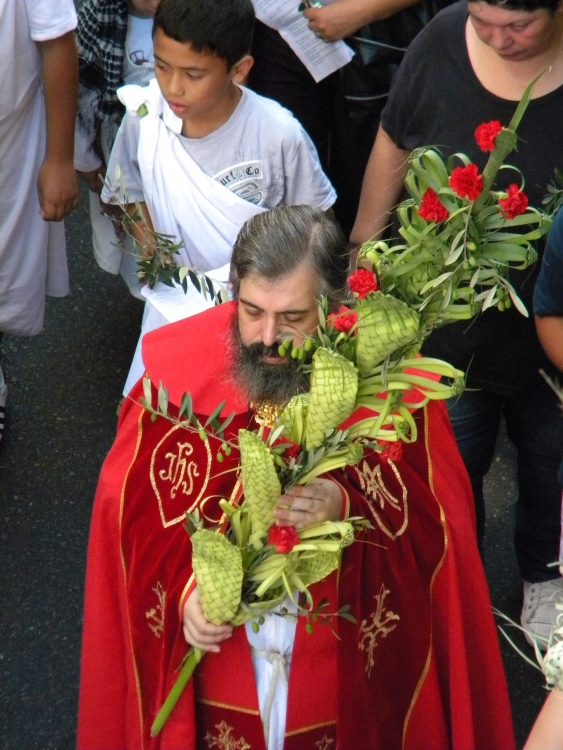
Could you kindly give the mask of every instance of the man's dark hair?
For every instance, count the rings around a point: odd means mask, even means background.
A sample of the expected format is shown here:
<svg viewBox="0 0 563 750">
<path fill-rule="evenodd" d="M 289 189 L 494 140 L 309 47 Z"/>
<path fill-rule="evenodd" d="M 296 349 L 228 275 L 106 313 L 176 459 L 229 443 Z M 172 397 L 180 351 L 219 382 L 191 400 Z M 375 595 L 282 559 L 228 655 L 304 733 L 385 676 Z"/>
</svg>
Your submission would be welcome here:
<svg viewBox="0 0 563 750">
<path fill-rule="evenodd" d="M 235 243 L 231 260 L 229 283 L 236 298 L 238 297 L 241 280 L 252 274 L 271 280 L 283 278 L 295 271 L 302 263 L 307 262 L 316 271 L 319 280 L 318 295 L 327 295 L 330 309 L 335 309 L 346 294 L 346 284 L 349 267 L 349 259 L 346 249 L 346 240 L 337 222 L 326 214 L 307 206 L 278 206 L 266 212 L 255 215 L 244 224 Z"/>
<path fill-rule="evenodd" d="M 487 4 L 500 7 L 509 10 L 527 11 L 530 12 L 541 9 L 548 10 L 552 15 L 556 12 L 561 0 L 484 0 Z"/>
<path fill-rule="evenodd" d="M 189 43 L 196 52 L 213 54 L 225 60 L 229 69 L 250 51 L 255 15 L 251 0 L 162 0 L 156 11 L 153 28 L 153 36 L 158 28 L 167 36 L 181 43 Z"/>
</svg>

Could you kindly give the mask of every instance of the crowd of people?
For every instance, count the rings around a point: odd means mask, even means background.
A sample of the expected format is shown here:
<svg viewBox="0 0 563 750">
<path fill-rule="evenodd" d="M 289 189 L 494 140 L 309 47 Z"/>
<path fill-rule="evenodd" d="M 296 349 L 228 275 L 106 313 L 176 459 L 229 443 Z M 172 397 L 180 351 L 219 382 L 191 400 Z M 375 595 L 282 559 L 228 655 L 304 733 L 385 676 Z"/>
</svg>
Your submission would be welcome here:
<svg viewBox="0 0 563 750">
<path fill-rule="evenodd" d="M 501 418 L 517 451 L 515 547 L 523 583 L 522 626 L 529 642 L 545 652 L 563 600 L 563 579 L 555 563 L 560 559 L 563 467 L 563 421 L 556 396 L 539 371 L 556 378 L 563 365 L 563 212 L 556 213 L 546 244 L 537 240 L 534 270 L 511 272 L 510 282 L 532 315 L 496 310 L 432 331 L 422 354 L 446 360 L 468 374 L 465 393 L 414 411 L 419 436 L 393 461 L 373 451 L 359 464 L 333 470 L 278 497 L 274 511 L 277 527 L 294 529 L 361 516 L 372 522 L 362 541 L 344 548 L 338 572 L 311 585 L 313 600 L 349 608 L 354 617 L 310 635 L 307 617 L 283 618 L 278 611 L 242 625 L 211 622 L 204 613 L 184 524 L 186 511 L 198 511 L 211 529 L 221 523 L 225 500 L 239 502 L 238 452 L 214 454 L 205 433 L 185 434 L 141 405 L 150 382 L 167 386 L 166 407 L 186 410 L 186 390 L 201 424 L 235 413 L 222 438 L 230 445 L 239 431 L 263 424 L 265 404 L 280 412 L 290 399 L 310 386 L 294 374 L 277 347 L 289 333 L 297 347 L 318 328 L 318 295 L 327 295 L 330 313 L 337 313 L 362 242 L 398 235 L 394 209 L 402 201 L 410 154 L 424 146 L 438 146 L 445 157 L 462 152 L 481 169 L 486 159 L 473 134 L 484 121 L 508 124 L 530 81 L 538 78 L 510 160 L 523 177 L 530 204 L 540 209 L 555 170 L 563 167 L 558 115 L 563 105 L 563 5 L 560 0 L 459 0 L 455 3 L 405 0 L 335 0 L 331 3 L 248 0 L 83 0 L 77 14 L 73 0 L 0 0 L 0 35 L 17 65 L 3 67 L 0 77 L 0 345 L 3 333 L 33 337 L 42 327 L 46 296 L 69 293 L 62 219 L 78 205 L 78 174 L 88 186 L 93 252 L 101 269 L 124 277 L 124 291 L 146 300 L 142 328 L 124 393 L 115 442 L 103 466 L 94 503 L 87 569 L 78 728 L 79 750 L 226 748 L 378 750 L 512 750 L 514 743 L 508 695 L 480 552 L 485 531 L 484 478 L 492 464 Z M 139 263 L 153 259 L 163 236 L 177 242 L 173 262 L 228 285 L 232 300 L 214 307 L 209 298 L 170 314 L 164 287 L 153 297 L 138 276 Z M 187 644 L 207 653 L 159 734 L 150 729 L 176 678 Z M 549 697 L 525 750 L 563 748 L 560 715 L 561 683 Z M 340 50 L 343 39 L 356 53 L 320 77 L 314 61 Z M 0 348 L 0 446 L 9 401 Z M 501 170 L 495 189 L 508 190 L 515 173 Z M 289 33 L 278 18 L 291 12 L 300 33 Z"/>
</svg>

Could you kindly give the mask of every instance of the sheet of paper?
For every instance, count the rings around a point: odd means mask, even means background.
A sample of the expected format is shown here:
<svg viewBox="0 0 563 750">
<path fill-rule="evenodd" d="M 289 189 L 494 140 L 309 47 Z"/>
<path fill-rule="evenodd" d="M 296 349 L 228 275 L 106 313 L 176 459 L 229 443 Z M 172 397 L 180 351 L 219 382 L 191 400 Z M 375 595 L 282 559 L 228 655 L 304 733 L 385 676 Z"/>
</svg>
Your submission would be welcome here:
<svg viewBox="0 0 563 750">
<path fill-rule="evenodd" d="M 205 297 L 197 291 L 193 284 L 189 283 L 186 294 L 181 286 L 176 284 L 172 287 L 158 282 L 152 290 L 146 285 L 142 290 L 142 295 L 170 322 L 175 322 L 196 314 L 213 307 L 214 303 L 209 296 Z M 228 278 L 229 265 L 227 265 L 219 269 L 206 273 L 213 280 L 226 286 Z"/>
<path fill-rule="evenodd" d="M 352 59 L 353 51 L 342 41 L 328 42 L 318 39 L 308 27 L 307 19 L 297 10 L 300 0 L 253 0 L 256 15 L 259 20 L 272 28 L 276 29 L 307 68 L 317 83 L 321 80 L 345 65 Z"/>
</svg>

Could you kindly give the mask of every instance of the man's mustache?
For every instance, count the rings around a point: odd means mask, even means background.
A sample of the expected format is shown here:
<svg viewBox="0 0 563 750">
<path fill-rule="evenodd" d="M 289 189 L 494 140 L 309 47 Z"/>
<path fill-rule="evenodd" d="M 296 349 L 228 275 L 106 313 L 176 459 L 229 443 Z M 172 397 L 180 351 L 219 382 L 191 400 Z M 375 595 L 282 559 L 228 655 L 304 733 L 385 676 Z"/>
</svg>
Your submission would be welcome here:
<svg viewBox="0 0 563 750">
<path fill-rule="evenodd" d="M 266 345 L 262 342 L 256 342 L 244 347 L 248 355 L 253 358 L 274 357 L 279 356 L 279 349 L 280 343 L 275 343 L 272 345 Z"/>
</svg>

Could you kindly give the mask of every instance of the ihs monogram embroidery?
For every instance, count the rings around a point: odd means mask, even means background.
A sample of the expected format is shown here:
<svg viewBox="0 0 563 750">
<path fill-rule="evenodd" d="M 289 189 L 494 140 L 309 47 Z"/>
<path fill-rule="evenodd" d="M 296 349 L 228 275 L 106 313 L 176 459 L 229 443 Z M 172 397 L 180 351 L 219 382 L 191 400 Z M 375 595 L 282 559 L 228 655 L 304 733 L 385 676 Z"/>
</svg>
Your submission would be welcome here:
<svg viewBox="0 0 563 750">
<path fill-rule="evenodd" d="M 166 594 L 160 582 L 158 582 L 152 590 L 156 595 L 158 599 L 158 604 L 145 613 L 149 627 L 159 639 L 164 629 L 164 617 Z"/>
<path fill-rule="evenodd" d="M 194 450 L 193 446 L 189 443 L 183 443 L 177 442 L 177 453 L 169 452 L 165 454 L 165 459 L 169 461 L 167 469 L 159 470 L 158 475 L 162 480 L 171 482 L 173 486 L 170 491 L 170 495 L 173 499 L 180 488 L 183 494 L 188 496 L 193 493 L 194 481 L 194 477 L 199 477 L 199 471 L 195 462 L 186 459 L 193 454 Z"/>
<path fill-rule="evenodd" d="M 396 498 L 386 486 L 382 477 L 382 467 L 378 465 L 371 469 L 367 461 L 363 461 L 360 467 L 356 467 L 361 487 L 365 494 L 371 512 L 377 524 L 382 531 L 393 540 L 405 532 L 408 522 L 407 489 L 394 462 L 390 460 L 387 463 L 394 473 L 401 491 L 401 498 Z M 382 516 L 377 506 L 383 511 L 386 503 L 390 506 L 391 513 Z M 395 516 L 395 512 L 398 517 L 398 522 L 394 524 L 389 523 Z"/>
<path fill-rule="evenodd" d="M 365 670 L 371 677 L 371 670 L 374 664 L 374 651 L 377 646 L 377 641 L 379 637 L 383 638 L 396 628 L 396 621 L 400 620 L 400 616 L 385 608 L 384 603 L 389 592 L 382 583 L 380 593 L 374 596 L 377 602 L 376 612 L 371 614 L 371 623 L 368 627 L 368 620 L 364 619 L 361 624 L 359 632 L 364 634 L 359 640 L 358 646 L 360 650 L 367 651 L 366 667 Z"/>
<path fill-rule="evenodd" d="M 251 750 L 251 746 L 247 743 L 243 737 L 237 740 L 232 737 L 233 728 L 227 725 L 226 721 L 222 721 L 214 727 L 219 731 L 218 737 L 214 737 L 209 731 L 204 738 L 207 743 L 208 748 L 218 748 L 218 750 Z"/>
</svg>

